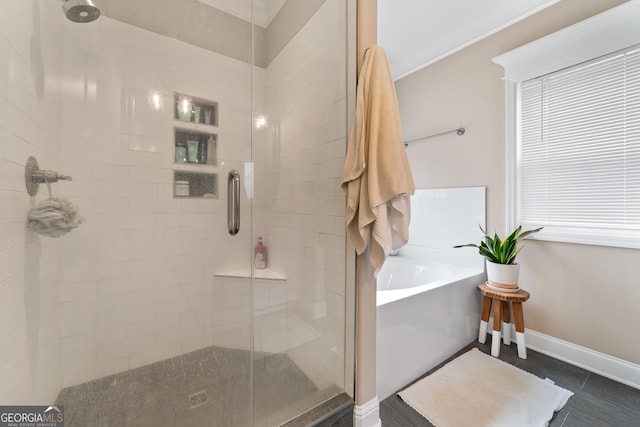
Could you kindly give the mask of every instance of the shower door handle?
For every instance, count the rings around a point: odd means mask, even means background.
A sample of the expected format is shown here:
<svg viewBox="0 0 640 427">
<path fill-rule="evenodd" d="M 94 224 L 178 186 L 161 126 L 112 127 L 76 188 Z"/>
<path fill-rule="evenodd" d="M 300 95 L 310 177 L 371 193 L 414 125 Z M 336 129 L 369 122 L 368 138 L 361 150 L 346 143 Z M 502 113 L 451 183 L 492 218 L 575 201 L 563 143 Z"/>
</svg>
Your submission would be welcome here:
<svg viewBox="0 0 640 427">
<path fill-rule="evenodd" d="M 240 226 L 240 176 L 239 172 L 235 170 L 231 170 L 228 175 L 228 209 L 227 213 L 228 227 L 228 231 L 230 235 L 235 235 L 239 232 Z"/>
</svg>

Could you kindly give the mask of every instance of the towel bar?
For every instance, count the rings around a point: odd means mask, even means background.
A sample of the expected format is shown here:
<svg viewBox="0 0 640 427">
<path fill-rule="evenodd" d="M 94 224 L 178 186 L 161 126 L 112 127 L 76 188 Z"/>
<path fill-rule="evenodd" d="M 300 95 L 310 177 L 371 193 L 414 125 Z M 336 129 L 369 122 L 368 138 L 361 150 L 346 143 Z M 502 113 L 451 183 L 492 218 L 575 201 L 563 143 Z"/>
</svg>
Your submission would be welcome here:
<svg viewBox="0 0 640 427">
<path fill-rule="evenodd" d="M 454 132 L 459 136 L 460 136 L 464 135 L 466 131 L 465 128 L 461 127 L 459 128 L 439 133 L 421 137 L 410 140 L 404 142 L 404 146 L 406 147 L 410 144 L 409 143 L 421 140 L 434 138 L 437 137 L 449 134 Z"/>
</svg>

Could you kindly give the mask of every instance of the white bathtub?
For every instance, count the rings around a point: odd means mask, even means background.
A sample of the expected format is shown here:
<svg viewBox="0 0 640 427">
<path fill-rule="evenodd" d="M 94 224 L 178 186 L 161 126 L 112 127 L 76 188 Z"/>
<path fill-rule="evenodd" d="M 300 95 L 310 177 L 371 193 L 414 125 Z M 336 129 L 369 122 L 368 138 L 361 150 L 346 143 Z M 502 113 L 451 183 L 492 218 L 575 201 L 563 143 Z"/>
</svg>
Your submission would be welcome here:
<svg viewBox="0 0 640 427">
<path fill-rule="evenodd" d="M 480 312 L 480 299 L 475 286 L 485 280 L 484 270 L 478 267 L 473 268 L 447 263 L 403 256 L 398 256 L 388 258 L 378 275 L 377 308 L 377 396 L 382 400 L 445 360 L 457 351 L 477 338 Z"/>
</svg>

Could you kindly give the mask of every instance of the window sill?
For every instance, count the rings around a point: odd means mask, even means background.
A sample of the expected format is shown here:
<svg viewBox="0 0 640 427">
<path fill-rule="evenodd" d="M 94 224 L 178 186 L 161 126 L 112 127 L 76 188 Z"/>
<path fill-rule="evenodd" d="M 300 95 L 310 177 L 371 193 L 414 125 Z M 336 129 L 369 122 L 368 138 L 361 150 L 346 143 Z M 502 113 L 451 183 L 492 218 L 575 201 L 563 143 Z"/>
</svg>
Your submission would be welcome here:
<svg viewBox="0 0 640 427">
<path fill-rule="evenodd" d="M 547 226 L 539 232 L 527 238 L 534 240 L 580 244 L 600 246 L 640 249 L 640 231 L 630 230 L 621 231 L 617 230 L 595 229 L 572 227 L 560 227 Z M 523 229 L 536 228 L 532 224 L 524 224 Z"/>
</svg>

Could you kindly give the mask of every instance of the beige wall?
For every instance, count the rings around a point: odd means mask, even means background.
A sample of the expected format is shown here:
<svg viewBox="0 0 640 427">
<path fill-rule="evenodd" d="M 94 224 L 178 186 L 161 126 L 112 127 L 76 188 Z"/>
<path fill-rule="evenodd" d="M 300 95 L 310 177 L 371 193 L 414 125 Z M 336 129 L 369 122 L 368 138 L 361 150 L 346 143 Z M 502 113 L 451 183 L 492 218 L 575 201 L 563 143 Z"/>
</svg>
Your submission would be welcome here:
<svg viewBox="0 0 640 427">
<path fill-rule="evenodd" d="M 452 135 L 413 144 L 408 148 L 417 188 L 487 185 L 487 223 L 489 231 L 505 232 L 505 122 L 503 68 L 491 62 L 494 57 L 625 2 L 618 0 L 565 0 L 449 57 L 396 82 L 402 122 L 405 138 L 425 135 L 464 126 L 468 133 L 462 137 Z M 525 309 L 527 328 L 636 363 L 640 363 L 640 348 L 634 338 L 640 319 L 640 289 L 637 285 L 637 267 L 633 264 L 640 259 L 638 250 L 533 241 L 528 241 L 520 257 L 522 266 L 521 285 L 533 294 Z"/>
</svg>

